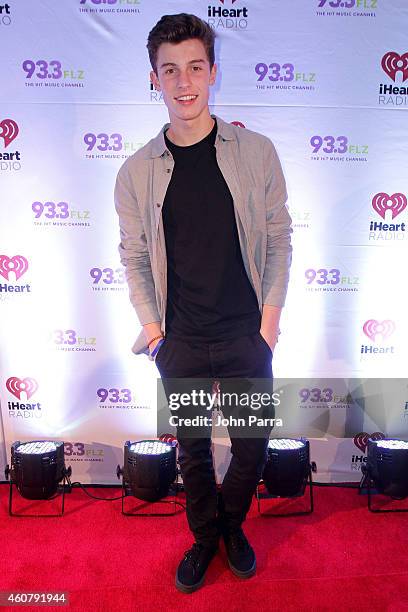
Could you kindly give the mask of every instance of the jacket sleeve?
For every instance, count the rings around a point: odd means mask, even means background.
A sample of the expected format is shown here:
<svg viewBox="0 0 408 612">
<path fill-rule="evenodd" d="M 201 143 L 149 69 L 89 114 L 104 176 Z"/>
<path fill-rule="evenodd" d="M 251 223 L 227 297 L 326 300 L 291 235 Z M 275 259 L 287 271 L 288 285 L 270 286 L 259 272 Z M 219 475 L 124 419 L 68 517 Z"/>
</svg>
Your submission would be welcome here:
<svg viewBox="0 0 408 612">
<path fill-rule="evenodd" d="M 125 274 L 129 289 L 130 300 L 142 325 L 155 321 L 160 321 L 155 294 L 155 289 L 151 266 L 151 262 L 143 223 L 129 172 L 128 164 L 125 162 L 118 172 L 114 193 L 115 207 L 119 217 L 120 235 L 119 253 L 121 262 L 125 269 Z"/>
<path fill-rule="evenodd" d="M 266 260 L 262 284 L 262 291 L 263 303 L 283 308 L 285 302 L 289 279 L 289 271 L 292 259 L 291 234 L 293 230 L 291 225 L 292 221 L 286 205 L 287 197 L 286 185 L 280 162 L 274 146 L 270 140 L 266 139 L 264 146 L 263 156 L 265 179 L 266 224 L 267 228 Z"/>
</svg>

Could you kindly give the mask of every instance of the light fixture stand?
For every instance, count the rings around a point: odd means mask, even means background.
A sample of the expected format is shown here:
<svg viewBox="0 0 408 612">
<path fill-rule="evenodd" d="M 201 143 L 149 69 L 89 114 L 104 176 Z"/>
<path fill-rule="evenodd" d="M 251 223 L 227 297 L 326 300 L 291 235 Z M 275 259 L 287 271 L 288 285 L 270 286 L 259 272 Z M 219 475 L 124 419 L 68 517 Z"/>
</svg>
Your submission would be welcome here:
<svg viewBox="0 0 408 612">
<path fill-rule="evenodd" d="M 173 511 L 164 513 L 156 512 L 131 512 L 125 509 L 125 497 L 131 497 L 135 498 L 131 490 L 129 482 L 125 480 L 123 469 L 118 465 L 116 470 L 117 478 L 122 480 L 122 488 L 121 511 L 123 515 L 137 517 L 160 517 L 173 516 L 176 514 L 178 501 L 177 502 L 178 486 L 178 481 L 179 469 L 176 470 L 176 479 L 170 486 L 170 490 L 173 489 L 174 491 L 173 501 L 163 500 L 159 500 L 152 502 L 148 502 L 140 499 L 140 507 L 144 507 L 147 505 L 163 503 L 169 503 L 173 505 Z"/>
<path fill-rule="evenodd" d="M 32 501 L 44 501 L 49 502 L 59 496 L 61 497 L 61 509 L 58 513 L 50 514 L 38 514 L 16 513 L 13 509 L 13 485 L 17 486 L 16 482 L 13 480 L 12 471 L 8 465 L 6 465 L 5 472 L 5 478 L 10 483 L 9 492 L 9 498 L 8 511 L 10 516 L 17 517 L 36 517 L 40 518 L 53 517 L 59 517 L 64 515 L 65 492 L 67 487 L 67 492 L 71 492 L 71 484 L 69 479 L 72 473 L 71 467 L 63 468 L 63 480 L 58 486 L 56 494 L 46 500 L 29 500 Z"/>
<path fill-rule="evenodd" d="M 264 493 L 260 491 L 260 485 L 265 482 L 261 479 L 256 488 L 256 495 L 258 508 L 258 512 L 261 516 L 268 517 L 286 517 L 307 515 L 313 513 L 314 509 L 313 486 L 312 472 L 317 472 L 317 467 L 315 462 L 309 463 L 308 476 L 303 491 L 294 496 L 287 497 L 283 496 L 273 495 L 268 492 Z M 269 511 L 268 512 L 262 511 L 262 500 L 271 499 L 293 499 L 303 496 L 307 486 L 309 490 L 309 503 L 307 508 L 301 511 L 281 513 L 276 513 Z"/>
<path fill-rule="evenodd" d="M 374 485 L 375 485 L 374 481 L 372 477 L 370 469 L 367 465 L 362 465 L 361 470 L 363 475 L 359 484 L 359 493 L 362 494 L 366 492 L 367 496 L 367 506 L 369 511 L 373 513 L 404 513 L 408 512 L 408 508 L 394 508 L 384 509 L 377 507 L 373 507 L 373 495 L 380 494 Z"/>
</svg>

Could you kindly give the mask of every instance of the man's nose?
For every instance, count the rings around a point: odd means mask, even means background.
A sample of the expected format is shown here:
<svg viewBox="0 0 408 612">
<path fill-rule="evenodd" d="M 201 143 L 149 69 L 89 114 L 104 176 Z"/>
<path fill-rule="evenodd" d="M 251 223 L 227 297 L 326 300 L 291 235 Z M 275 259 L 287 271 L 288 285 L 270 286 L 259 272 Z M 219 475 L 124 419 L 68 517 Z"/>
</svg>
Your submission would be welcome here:
<svg viewBox="0 0 408 612">
<path fill-rule="evenodd" d="M 185 71 L 180 71 L 179 74 L 178 78 L 177 85 L 179 88 L 186 88 L 190 86 L 191 84 L 191 76 L 187 70 Z"/>
</svg>

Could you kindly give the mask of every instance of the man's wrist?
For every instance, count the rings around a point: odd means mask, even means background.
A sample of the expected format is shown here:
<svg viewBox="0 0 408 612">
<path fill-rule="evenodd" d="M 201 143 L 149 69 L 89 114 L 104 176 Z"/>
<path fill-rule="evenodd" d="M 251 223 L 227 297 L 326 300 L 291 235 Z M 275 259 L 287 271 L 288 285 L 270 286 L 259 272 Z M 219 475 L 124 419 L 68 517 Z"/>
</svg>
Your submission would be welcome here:
<svg viewBox="0 0 408 612">
<path fill-rule="evenodd" d="M 151 344 L 150 353 L 150 357 L 154 359 L 165 339 L 164 340 L 164 336 L 162 336 L 162 337 L 158 339 L 158 341 L 154 343 L 154 346 L 153 349 Z"/>
<path fill-rule="evenodd" d="M 163 334 L 160 321 L 155 321 L 148 323 L 143 326 L 144 330 L 145 340 L 148 347 L 150 350 L 150 344 L 154 342 L 156 338 L 159 339 L 163 336 Z"/>
<path fill-rule="evenodd" d="M 148 341 L 148 345 L 149 349 L 150 349 L 151 344 L 155 342 L 156 340 L 160 340 L 160 339 L 164 338 L 164 337 L 163 333 L 161 333 L 156 335 L 149 340 Z"/>
<path fill-rule="evenodd" d="M 261 327 L 260 332 L 263 337 L 270 347 L 273 350 L 278 341 L 278 337 L 281 333 L 279 329 L 271 331 Z"/>
</svg>

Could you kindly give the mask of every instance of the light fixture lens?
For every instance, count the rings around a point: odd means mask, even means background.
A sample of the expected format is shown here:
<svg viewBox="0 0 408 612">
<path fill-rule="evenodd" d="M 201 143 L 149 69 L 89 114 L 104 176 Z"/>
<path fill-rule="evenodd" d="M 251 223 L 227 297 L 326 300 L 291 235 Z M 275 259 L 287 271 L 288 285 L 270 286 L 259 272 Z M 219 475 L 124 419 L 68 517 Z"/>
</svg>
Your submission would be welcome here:
<svg viewBox="0 0 408 612">
<path fill-rule="evenodd" d="M 400 440 L 379 440 L 381 441 L 376 441 L 377 447 L 381 447 L 381 448 L 401 450 L 402 449 L 408 449 L 408 442 Z"/>
<path fill-rule="evenodd" d="M 25 442 L 15 441 L 11 447 L 11 479 L 16 485 L 19 492 L 24 498 L 33 500 L 48 499 L 58 492 L 59 483 L 64 479 L 66 473 L 64 458 L 64 442 L 56 441 L 44 440 L 33 440 Z"/>
<path fill-rule="evenodd" d="M 17 447 L 16 452 L 26 454 L 39 454 L 46 453 L 51 451 L 55 451 L 57 447 L 54 442 L 46 441 L 32 441 L 34 442 L 25 443 L 21 444 Z"/>
<path fill-rule="evenodd" d="M 304 442 L 300 440 L 290 439 L 271 439 L 268 444 L 268 448 L 272 449 L 281 450 L 295 449 L 299 449 L 305 446 Z"/>
<path fill-rule="evenodd" d="M 162 442 L 158 441 L 143 441 L 132 444 L 129 449 L 133 453 L 145 455 L 157 455 L 166 453 L 170 451 L 172 447 Z"/>
</svg>

